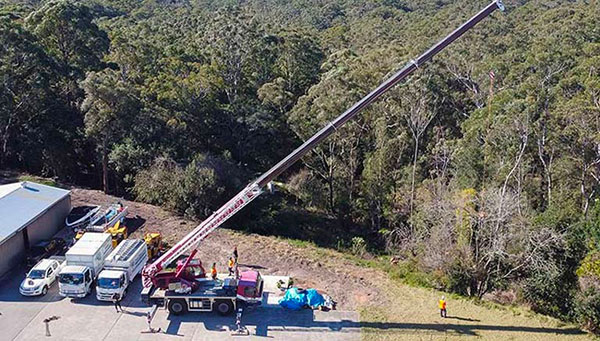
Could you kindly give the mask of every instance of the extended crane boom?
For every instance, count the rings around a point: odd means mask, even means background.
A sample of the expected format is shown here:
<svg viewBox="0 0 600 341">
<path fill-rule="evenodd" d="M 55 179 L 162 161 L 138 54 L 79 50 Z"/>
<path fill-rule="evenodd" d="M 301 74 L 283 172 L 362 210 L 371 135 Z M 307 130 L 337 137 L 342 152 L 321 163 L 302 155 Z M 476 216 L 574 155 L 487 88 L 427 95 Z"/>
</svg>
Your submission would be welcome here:
<svg viewBox="0 0 600 341">
<path fill-rule="evenodd" d="M 166 266 L 185 253 L 202 240 L 215 229 L 262 193 L 262 188 L 292 165 L 311 150 L 319 143 L 330 135 L 361 111 L 365 107 L 371 103 L 392 87 L 405 78 L 422 64 L 428 61 L 447 46 L 497 9 L 504 11 L 502 0 L 494 0 L 482 10 L 420 56 L 410 61 L 399 71 L 328 124 L 282 160 L 250 184 L 205 220 L 197 227 L 154 262 L 145 268 L 143 273 L 145 289 L 151 286 L 151 278 Z"/>
</svg>

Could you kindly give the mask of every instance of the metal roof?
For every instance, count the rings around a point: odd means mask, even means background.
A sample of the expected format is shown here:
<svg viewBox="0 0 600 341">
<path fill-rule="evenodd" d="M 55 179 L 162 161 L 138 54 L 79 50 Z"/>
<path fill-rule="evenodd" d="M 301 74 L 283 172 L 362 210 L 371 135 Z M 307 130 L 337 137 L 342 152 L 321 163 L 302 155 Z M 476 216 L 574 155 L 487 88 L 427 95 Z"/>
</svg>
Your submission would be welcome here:
<svg viewBox="0 0 600 341">
<path fill-rule="evenodd" d="M 101 272 L 103 278 L 118 279 L 123 273 L 123 271 L 109 270 L 104 269 Z"/>
<path fill-rule="evenodd" d="M 111 239 L 111 235 L 107 233 L 86 232 L 66 253 L 65 256 L 82 256 L 95 255 L 98 251 L 105 244 L 111 244 L 112 249 Z"/>
<path fill-rule="evenodd" d="M 20 182 L 4 185 L 0 185 L 0 244 L 24 228 L 30 223 L 62 199 L 70 194 L 70 191 L 54 187 L 31 182 Z"/>
<path fill-rule="evenodd" d="M 110 262 L 114 262 L 119 261 L 127 262 L 138 250 L 145 242 L 140 239 L 126 239 L 117 245 L 117 247 L 108 255 L 106 260 Z"/>
<path fill-rule="evenodd" d="M 87 266 L 75 265 L 66 265 L 68 266 L 64 266 L 60 271 L 59 274 L 75 274 L 82 273 L 88 268 Z"/>
<path fill-rule="evenodd" d="M 50 267 L 50 265 L 54 263 L 56 261 L 52 259 L 43 259 L 37 263 L 32 269 L 43 270 L 45 270 Z"/>
</svg>

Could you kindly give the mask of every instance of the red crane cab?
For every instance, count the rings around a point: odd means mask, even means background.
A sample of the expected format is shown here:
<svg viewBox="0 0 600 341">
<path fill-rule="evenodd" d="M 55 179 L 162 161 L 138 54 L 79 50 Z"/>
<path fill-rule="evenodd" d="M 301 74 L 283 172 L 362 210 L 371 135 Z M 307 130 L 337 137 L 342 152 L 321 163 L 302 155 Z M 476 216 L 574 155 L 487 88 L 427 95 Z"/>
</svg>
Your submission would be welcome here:
<svg viewBox="0 0 600 341">
<path fill-rule="evenodd" d="M 242 272 L 237 284 L 237 298 L 244 301 L 248 303 L 259 303 L 262 299 L 263 290 L 264 284 L 263 280 L 258 271 L 250 270 Z"/>
</svg>

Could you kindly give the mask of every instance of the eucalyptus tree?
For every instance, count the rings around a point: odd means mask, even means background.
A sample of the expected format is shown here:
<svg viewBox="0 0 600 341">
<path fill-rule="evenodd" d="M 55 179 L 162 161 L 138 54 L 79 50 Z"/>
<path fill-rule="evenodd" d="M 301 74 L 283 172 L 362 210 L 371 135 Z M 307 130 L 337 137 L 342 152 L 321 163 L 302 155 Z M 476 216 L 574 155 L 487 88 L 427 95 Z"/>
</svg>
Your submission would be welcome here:
<svg viewBox="0 0 600 341">
<path fill-rule="evenodd" d="M 80 99 L 81 93 L 77 85 L 77 81 L 85 77 L 85 72 L 91 70 L 100 70 L 103 65 L 102 57 L 107 53 L 109 45 L 108 35 L 95 24 L 93 16 L 88 7 L 82 4 L 65 0 L 55 0 L 44 3 L 39 9 L 32 12 L 25 20 L 26 27 L 36 36 L 49 55 L 58 62 L 60 74 L 63 79 L 61 86 L 61 93 L 72 107 L 76 107 Z"/>
<path fill-rule="evenodd" d="M 110 190 L 109 183 L 109 172 L 108 165 L 110 152 L 115 142 L 125 137 L 133 126 L 140 123 L 135 118 L 141 106 L 136 90 L 127 82 L 120 78 L 121 74 L 114 70 L 106 69 L 99 72 L 89 72 L 85 80 L 80 83 L 85 93 L 85 98 L 82 104 L 81 108 L 85 115 L 85 131 L 86 135 L 96 141 L 100 154 L 102 169 L 102 177 L 103 189 L 107 194 Z"/>
</svg>

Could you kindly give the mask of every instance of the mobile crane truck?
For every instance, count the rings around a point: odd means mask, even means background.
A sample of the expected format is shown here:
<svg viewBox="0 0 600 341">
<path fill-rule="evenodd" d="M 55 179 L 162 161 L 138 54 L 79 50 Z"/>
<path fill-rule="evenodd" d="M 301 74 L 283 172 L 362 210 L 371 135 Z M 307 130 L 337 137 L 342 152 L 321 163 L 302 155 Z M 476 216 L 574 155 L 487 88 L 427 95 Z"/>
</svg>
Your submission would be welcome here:
<svg viewBox="0 0 600 341">
<path fill-rule="evenodd" d="M 417 58 L 407 63 L 404 67 L 351 107 L 324 127 L 295 150 L 249 185 L 211 215 L 175 245 L 143 270 L 143 280 L 142 299 L 151 304 L 166 306 L 172 314 L 180 314 L 189 311 L 217 311 L 223 315 L 238 309 L 236 305 L 259 304 L 262 299 L 263 283 L 259 273 L 255 271 L 244 271 L 239 278 L 228 278 L 220 284 L 206 278 L 204 269 L 200 260 L 194 258 L 197 245 L 213 231 L 262 193 L 262 189 L 322 141 L 333 133 L 367 106 L 470 29 L 497 9 L 504 11 L 504 6 L 501 0 L 495 0 L 443 39 Z M 165 269 L 178 259 L 175 270 Z M 191 249 L 194 249 L 186 259 L 179 259 Z"/>
</svg>

